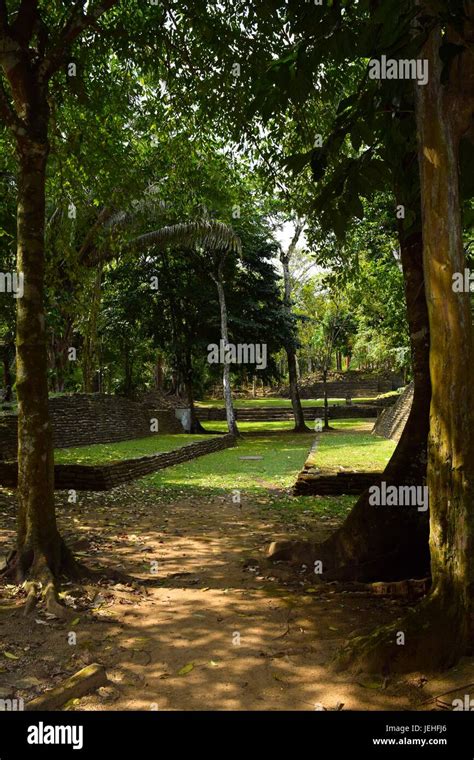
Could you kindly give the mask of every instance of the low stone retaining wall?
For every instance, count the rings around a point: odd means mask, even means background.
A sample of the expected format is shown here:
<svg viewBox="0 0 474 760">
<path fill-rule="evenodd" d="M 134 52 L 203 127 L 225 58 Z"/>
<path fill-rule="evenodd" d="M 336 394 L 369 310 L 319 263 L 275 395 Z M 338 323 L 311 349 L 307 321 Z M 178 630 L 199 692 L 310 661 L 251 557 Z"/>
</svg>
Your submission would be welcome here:
<svg viewBox="0 0 474 760">
<path fill-rule="evenodd" d="M 406 424 L 412 406 L 414 393 L 414 385 L 412 381 L 405 389 L 396 402 L 382 412 L 374 426 L 373 430 L 373 434 L 397 441 L 399 440 Z"/>
<path fill-rule="evenodd" d="M 382 472 L 372 471 L 373 472 L 344 471 L 326 474 L 316 467 L 314 461 L 314 453 L 317 447 L 318 439 L 316 439 L 293 487 L 293 495 L 297 496 L 316 495 L 359 495 L 372 485 L 379 484 L 382 476 Z"/>
<path fill-rule="evenodd" d="M 390 378 L 384 377 L 375 377 L 363 379 L 357 378 L 355 375 L 343 377 L 337 380 L 331 380 L 327 382 L 328 395 L 333 398 L 344 398 L 371 397 L 397 389 L 403 384 L 402 378 L 394 372 Z M 323 396 L 324 392 L 324 384 L 319 380 L 315 381 L 308 377 L 301 379 L 299 386 L 300 398 L 319 398 Z"/>
<path fill-rule="evenodd" d="M 292 421 L 293 417 L 292 407 L 264 407 L 262 408 L 237 408 L 235 412 L 237 421 L 246 422 Z M 381 407 L 377 404 L 353 404 L 349 405 L 335 405 L 329 406 L 329 419 L 358 418 L 376 418 L 381 411 Z M 225 408 L 220 407 L 196 408 L 198 418 L 201 422 L 210 421 L 221 421 L 226 419 Z M 310 423 L 318 418 L 323 420 L 324 412 L 324 407 L 303 407 L 304 419 Z"/>
<path fill-rule="evenodd" d="M 210 439 L 188 444 L 178 449 L 166 452 L 115 462 L 111 464 L 91 465 L 57 464 L 54 469 L 55 473 L 55 490 L 66 489 L 100 491 L 109 490 L 124 483 L 144 476 L 161 469 L 233 446 L 236 440 L 230 433 Z M 0 462 L 0 485 L 12 488 L 17 487 L 17 462 Z"/>
<path fill-rule="evenodd" d="M 362 493 L 371 486 L 380 483 L 382 475 L 380 472 L 342 472 L 331 475 L 319 475 L 307 470 L 303 470 L 299 475 L 297 480 L 293 488 L 293 495 L 358 495 Z"/>
</svg>

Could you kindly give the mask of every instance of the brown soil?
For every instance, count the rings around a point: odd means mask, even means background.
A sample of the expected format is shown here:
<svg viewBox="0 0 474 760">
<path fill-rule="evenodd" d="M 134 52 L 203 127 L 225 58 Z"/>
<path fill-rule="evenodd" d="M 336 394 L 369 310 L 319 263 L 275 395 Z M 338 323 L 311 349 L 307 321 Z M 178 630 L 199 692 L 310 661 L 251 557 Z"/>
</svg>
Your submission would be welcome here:
<svg viewBox="0 0 474 760">
<path fill-rule="evenodd" d="M 91 662 L 104 663 L 111 685 L 66 706 L 73 710 L 197 710 L 434 709 L 436 703 L 421 704 L 427 699 L 458 685 L 462 697 L 464 684 L 474 681 L 474 667 L 470 660 L 448 675 L 432 679 L 420 672 L 396 681 L 331 672 L 330 659 L 350 633 L 361 634 L 400 615 L 409 602 L 340 590 L 336 584 L 320 584 L 307 568 L 290 569 L 281 564 L 267 568 L 263 553 L 271 539 L 307 538 L 308 527 L 321 539 L 337 526 L 337 520 L 320 519 L 319 525 L 306 526 L 304 513 L 289 520 L 275 505 L 275 490 L 268 500 L 243 495 L 242 508 L 223 497 L 196 500 L 187 498 L 169 503 L 160 499 L 156 490 L 134 483 L 105 494 L 80 494 L 78 504 L 70 504 L 60 495 L 59 523 L 77 555 L 91 566 L 122 570 L 147 582 L 132 585 L 108 581 L 82 586 L 69 583 L 62 586 L 63 602 L 72 608 L 70 622 L 60 621 L 39 609 L 26 619 L 22 613 L 22 590 L 4 583 L 0 590 L 0 698 L 22 697 L 26 702 Z M 14 495 L 5 491 L 0 492 L 0 523 L 5 552 L 14 542 Z M 71 631 L 76 633 L 77 643 L 69 643 Z"/>
</svg>

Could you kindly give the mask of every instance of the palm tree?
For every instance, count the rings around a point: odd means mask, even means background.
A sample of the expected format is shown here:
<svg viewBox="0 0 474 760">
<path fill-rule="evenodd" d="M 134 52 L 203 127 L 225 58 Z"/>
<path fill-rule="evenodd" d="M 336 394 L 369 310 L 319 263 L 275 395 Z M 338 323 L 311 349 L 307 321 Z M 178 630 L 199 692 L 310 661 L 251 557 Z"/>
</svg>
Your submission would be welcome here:
<svg viewBox="0 0 474 760">
<path fill-rule="evenodd" d="M 205 251 L 210 255 L 213 265 L 210 275 L 215 283 L 217 288 L 220 309 L 221 329 L 221 337 L 225 355 L 225 350 L 228 345 L 228 318 L 225 294 L 223 270 L 226 256 L 230 252 L 241 253 L 241 241 L 231 227 L 215 220 L 204 219 L 198 221 L 175 224 L 144 234 L 131 240 L 122 247 L 122 251 L 142 252 L 150 248 L 161 248 L 175 246 L 185 247 L 200 251 Z M 236 436 L 239 434 L 233 405 L 229 363 L 224 360 L 223 375 L 223 385 L 227 424 L 229 433 Z"/>
</svg>

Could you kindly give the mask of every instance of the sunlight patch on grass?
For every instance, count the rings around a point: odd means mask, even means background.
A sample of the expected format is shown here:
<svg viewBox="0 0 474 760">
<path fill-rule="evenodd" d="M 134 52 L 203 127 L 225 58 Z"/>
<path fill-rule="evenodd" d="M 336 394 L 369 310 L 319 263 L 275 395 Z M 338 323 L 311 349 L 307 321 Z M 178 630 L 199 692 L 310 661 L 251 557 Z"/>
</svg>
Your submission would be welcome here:
<svg viewBox="0 0 474 760">
<path fill-rule="evenodd" d="M 371 435 L 370 431 L 372 426 L 367 419 L 351 420 L 331 421 L 332 431 L 318 434 L 318 445 L 311 457 L 311 462 L 325 472 L 336 472 L 345 469 L 352 469 L 366 471 L 375 471 L 384 469 L 397 444 L 393 441 Z"/>
<path fill-rule="evenodd" d="M 260 408 L 283 407 L 291 408 L 291 400 L 288 398 L 249 398 L 247 399 L 234 399 L 233 403 L 235 408 Z M 205 399 L 196 402 L 196 407 L 207 408 L 224 407 L 224 399 Z M 323 400 L 321 397 L 317 399 L 301 399 L 302 407 L 323 406 Z M 328 400 L 330 405 L 338 405 L 346 403 L 345 398 L 332 398 Z"/>
<path fill-rule="evenodd" d="M 266 493 L 268 489 L 285 489 L 291 487 L 306 458 L 314 438 L 314 434 L 294 434 L 287 432 L 280 435 L 274 433 L 239 439 L 236 447 L 228 449 L 160 471 L 148 476 L 148 482 L 157 487 L 170 487 L 203 490 L 231 494 L 232 489 Z M 240 459 L 247 456 L 263 457 L 256 460 Z"/>
<path fill-rule="evenodd" d="M 55 462 L 62 464 L 83 464 L 88 465 L 101 464 L 174 450 L 187 444 L 210 438 L 209 435 L 174 434 L 164 435 L 158 434 L 138 439 L 109 443 L 58 449 L 55 450 Z"/>
<path fill-rule="evenodd" d="M 352 496 L 322 497 L 293 497 L 291 490 L 315 439 L 315 433 L 299 434 L 281 431 L 281 422 L 275 424 L 280 427 L 279 433 L 272 430 L 254 437 L 242 437 L 235 448 L 221 451 L 152 474 L 142 479 L 142 485 L 156 487 L 160 501 L 169 503 L 181 498 L 195 498 L 198 506 L 203 500 L 225 496 L 231 502 L 234 489 L 240 491 L 244 510 L 246 503 L 257 504 L 261 509 L 278 510 L 282 519 L 292 522 L 313 516 L 344 517 L 351 509 L 356 497 Z M 240 459 L 247 456 L 261 456 L 263 459 Z"/>
</svg>

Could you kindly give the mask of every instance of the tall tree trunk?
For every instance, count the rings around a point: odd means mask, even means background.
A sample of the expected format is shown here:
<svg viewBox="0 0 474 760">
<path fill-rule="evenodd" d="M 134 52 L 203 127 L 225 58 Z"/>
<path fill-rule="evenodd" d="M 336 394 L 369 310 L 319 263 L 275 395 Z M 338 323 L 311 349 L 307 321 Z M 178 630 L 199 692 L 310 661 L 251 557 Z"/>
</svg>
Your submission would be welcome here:
<svg viewBox="0 0 474 760">
<path fill-rule="evenodd" d="M 228 432 L 238 437 L 240 434 L 236 422 L 235 412 L 233 407 L 232 392 L 230 378 L 230 366 L 224 356 L 223 379 L 223 386 Z M 228 335 L 228 329 L 227 310 L 223 283 L 222 268 L 222 260 L 218 268 L 217 276 L 214 278 L 216 283 L 220 308 L 221 322 L 221 334 L 224 348 L 224 352 L 229 344 Z"/>
<path fill-rule="evenodd" d="M 324 411 L 324 421 L 323 430 L 329 430 L 329 416 L 328 399 L 327 376 L 327 370 L 323 370 L 323 389 Z"/>
<path fill-rule="evenodd" d="M 304 414 L 299 393 L 297 374 L 296 355 L 293 346 L 287 346 L 286 350 L 288 365 L 289 383 L 290 395 L 295 423 L 294 432 L 308 432 L 309 430 L 305 423 Z"/>
<path fill-rule="evenodd" d="M 186 398 L 190 412 L 190 433 L 197 434 L 206 432 L 198 418 L 197 415 L 194 403 L 193 376 L 192 358 L 190 349 L 188 348 L 186 352 L 185 381 Z"/>
<path fill-rule="evenodd" d="M 100 265 L 94 275 L 92 290 L 91 306 L 82 348 L 82 366 L 84 391 L 87 393 L 94 393 L 96 386 L 96 370 L 98 362 L 98 347 L 97 349 L 98 335 L 97 329 L 101 302 L 101 294 L 102 266 Z"/>
<path fill-rule="evenodd" d="M 126 339 L 123 344 L 124 372 L 124 396 L 131 399 L 133 395 L 133 368 L 134 364 L 133 355 L 128 339 Z"/>
<path fill-rule="evenodd" d="M 305 424 L 304 414 L 300 397 L 298 384 L 299 374 L 294 339 L 290 336 L 285 346 L 285 350 L 287 357 L 290 395 L 295 423 L 294 432 L 309 432 L 309 428 Z M 290 261 L 305 225 L 301 222 L 297 222 L 295 226 L 295 232 L 288 248 L 287 252 L 281 251 L 280 256 L 283 271 L 284 291 L 284 305 L 289 318 L 291 318 L 291 292 Z"/>
<path fill-rule="evenodd" d="M 164 365 L 163 356 L 161 351 L 157 351 L 155 366 L 154 375 L 154 382 L 156 390 L 163 391 L 164 383 Z"/>
<path fill-rule="evenodd" d="M 474 77 L 474 5 L 466 3 L 469 19 L 464 31 L 472 46 L 452 63 L 449 85 L 441 85 L 442 61 L 439 52 L 442 42 L 440 31 L 432 32 L 423 52 L 429 63 L 430 78 L 426 86 L 417 88 L 417 109 L 424 245 L 424 269 L 431 336 L 430 369 L 432 388 L 428 450 L 428 481 L 430 501 L 430 545 L 432 590 L 423 613 L 430 626 L 427 646 L 420 641 L 419 652 L 432 666 L 451 666 L 472 644 L 472 599 L 474 584 L 474 408 L 473 369 L 474 347 L 469 293 L 453 293 L 453 274 L 464 272 L 466 264 L 463 246 L 459 189 L 459 145 L 461 137 L 473 127 Z M 458 37 L 448 33 L 451 43 L 463 43 Z"/>
<path fill-rule="evenodd" d="M 66 370 L 68 362 L 68 352 L 70 336 L 72 332 L 72 319 L 68 318 L 61 335 L 58 338 L 53 332 L 51 338 L 51 366 L 53 377 L 54 390 L 58 392 L 64 391 L 66 374 Z"/>
<path fill-rule="evenodd" d="M 453 275 L 464 272 L 465 264 L 462 236 L 458 167 L 460 137 L 473 127 L 472 106 L 474 99 L 474 2 L 465 5 L 469 20 L 464 26 L 464 39 L 447 26 L 447 39 L 455 45 L 467 40 L 469 44 L 451 65 L 449 82 L 442 84 L 441 32 L 438 25 L 431 33 L 420 55 L 428 61 L 430 76 L 426 86 L 418 86 L 416 102 L 423 227 L 423 260 L 431 337 L 429 361 L 432 388 L 428 450 L 428 480 L 430 503 L 430 547 L 432 585 L 430 593 L 418 606 L 394 625 L 385 626 L 368 637 L 356 639 L 341 652 L 339 663 L 378 672 L 444 669 L 454 665 L 463 654 L 471 654 L 473 643 L 474 528 L 474 395 L 472 380 L 474 350 L 469 293 L 453 293 Z M 437 9 L 430 3 L 421 3 L 423 12 L 436 17 Z M 404 632 L 406 646 L 396 646 L 396 635 L 399 630 Z"/>
<path fill-rule="evenodd" d="M 41 576 L 48 571 L 56 576 L 61 570 L 65 556 L 65 548 L 57 529 L 54 501 L 54 474 L 52 432 L 48 408 L 47 365 L 47 350 L 43 296 L 44 290 L 44 226 L 45 204 L 45 174 L 48 151 L 47 139 L 40 141 L 25 139 L 19 146 L 20 165 L 17 228 L 17 268 L 24 276 L 24 296 L 18 299 L 17 312 L 17 392 L 19 409 L 18 422 L 18 517 L 16 569 L 19 579 L 24 579 L 30 570 L 33 576 Z"/>
</svg>

